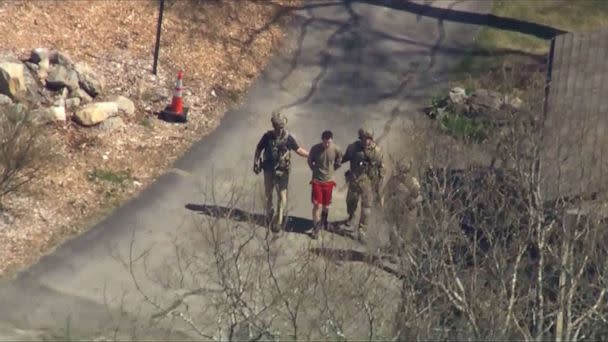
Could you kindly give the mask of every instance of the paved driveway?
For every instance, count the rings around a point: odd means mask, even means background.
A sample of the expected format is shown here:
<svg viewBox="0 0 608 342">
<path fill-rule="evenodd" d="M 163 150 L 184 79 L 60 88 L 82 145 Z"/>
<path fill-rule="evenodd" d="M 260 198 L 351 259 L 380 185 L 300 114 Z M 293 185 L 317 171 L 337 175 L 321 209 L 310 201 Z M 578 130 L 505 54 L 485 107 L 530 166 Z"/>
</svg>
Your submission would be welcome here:
<svg viewBox="0 0 608 342">
<path fill-rule="evenodd" d="M 319 141 L 323 129 L 332 129 L 337 143 L 343 147 L 355 139 L 357 130 L 362 123 L 370 124 L 387 154 L 399 154 L 401 135 L 410 123 L 417 110 L 441 81 L 441 76 L 472 44 L 478 26 L 425 15 L 425 6 L 419 13 L 387 8 L 388 0 L 368 3 L 350 2 L 306 2 L 305 8 L 295 11 L 296 17 L 286 51 L 274 57 L 261 77 L 255 82 L 242 106 L 227 113 L 219 128 L 196 144 L 175 164 L 175 168 L 161 177 L 138 197 L 120 208 L 88 232 L 66 243 L 15 279 L 7 279 L 0 283 L 0 339 L 33 338 L 46 331 L 66 328 L 68 321 L 73 331 L 95 331 L 102 326 L 108 308 L 116 308 L 125 295 L 134 293 L 133 281 L 117 255 L 127 256 L 134 236 L 133 250 L 136 255 L 148 247 L 152 248 L 148 268 L 152 272 L 162 268 L 163 261 L 174 252 L 171 242 L 176 233 L 182 237 L 193 229 L 200 204 L 226 205 L 230 200 L 226 195 L 234 185 L 260 192 L 239 204 L 243 210 L 262 209 L 252 202 L 261 198 L 261 177 L 251 172 L 253 150 L 261 134 L 270 127 L 270 111 L 283 107 L 289 120 L 288 127 L 300 143 L 308 148 Z M 310 216 L 309 173 L 304 159 L 294 156 L 289 202 L 290 215 L 306 218 Z M 419 1 L 415 3 L 445 9 L 446 19 L 452 11 L 487 13 L 491 6 L 491 1 Z M 345 217 L 343 177 L 339 177 L 339 185 L 330 219 L 337 220 Z M 310 240 L 302 234 L 286 233 L 281 238 L 286 244 L 305 244 Z M 292 220 L 292 224 L 302 225 L 304 221 Z"/>
</svg>

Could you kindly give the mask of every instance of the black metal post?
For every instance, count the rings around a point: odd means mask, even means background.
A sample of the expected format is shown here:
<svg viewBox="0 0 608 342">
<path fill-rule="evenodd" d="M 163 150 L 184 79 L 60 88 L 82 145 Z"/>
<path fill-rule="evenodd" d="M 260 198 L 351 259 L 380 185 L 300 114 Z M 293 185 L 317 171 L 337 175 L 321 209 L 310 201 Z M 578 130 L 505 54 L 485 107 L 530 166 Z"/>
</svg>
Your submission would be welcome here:
<svg viewBox="0 0 608 342">
<path fill-rule="evenodd" d="M 163 14 L 164 6 L 164 0 L 160 0 L 159 9 L 159 14 L 157 27 L 156 42 L 154 54 L 153 68 L 152 72 L 155 76 L 157 74 L 158 56 L 159 58 L 160 43 L 161 31 Z"/>
</svg>

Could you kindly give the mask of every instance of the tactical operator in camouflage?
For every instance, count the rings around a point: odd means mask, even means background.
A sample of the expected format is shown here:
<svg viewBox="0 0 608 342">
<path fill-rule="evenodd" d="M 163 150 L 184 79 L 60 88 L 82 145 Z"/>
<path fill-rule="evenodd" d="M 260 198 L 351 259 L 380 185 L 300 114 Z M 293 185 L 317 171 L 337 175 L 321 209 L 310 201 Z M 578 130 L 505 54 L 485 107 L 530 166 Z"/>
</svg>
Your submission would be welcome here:
<svg viewBox="0 0 608 342">
<path fill-rule="evenodd" d="M 278 232 L 283 222 L 283 218 L 287 197 L 287 192 L 291 162 L 291 156 L 290 151 L 294 151 L 299 155 L 303 157 L 308 157 L 308 151 L 298 145 L 294 137 L 286 131 L 287 118 L 281 112 L 274 112 L 271 118 L 271 122 L 273 126 L 273 130 L 267 131 L 260 140 L 255 150 L 253 172 L 258 175 L 262 170 L 264 173 L 264 180 L 266 203 L 266 216 L 273 232 Z M 276 217 L 273 219 L 273 189 L 276 189 L 277 195 L 277 210 Z"/>
<path fill-rule="evenodd" d="M 347 226 L 352 226 L 359 199 L 361 199 L 361 213 L 359 223 L 357 229 L 358 239 L 362 241 L 367 230 L 368 221 L 371 211 L 372 202 L 375 196 L 377 201 L 381 202 L 381 198 L 376 196 L 383 182 L 385 170 L 383 163 L 383 156 L 381 150 L 373 140 L 373 135 L 369 129 L 361 128 L 358 133 L 360 139 L 349 145 L 343 157 L 341 163 L 350 162 L 350 168 L 345 174 L 348 189 L 346 201 L 348 216 Z"/>
<path fill-rule="evenodd" d="M 321 138 L 322 142 L 315 145 L 310 149 L 308 160 L 308 165 L 312 172 L 312 179 L 310 183 L 312 187 L 311 199 L 313 204 L 313 208 L 312 212 L 313 218 L 313 228 L 311 233 L 312 239 L 317 239 L 319 231 L 322 225 L 326 230 L 328 227 L 328 213 L 331 202 L 333 189 L 336 184 L 333 179 L 334 171 L 341 166 L 342 153 L 339 147 L 333 143 L 333 134 L 329 129 L 322 133 Z"/>
<path fill-rule="evenodd" d="M 400 162 L 396 164 L 392 174 L 385 187 L 385 192 L 387 203 L 385 208 L 386 217 L 390 226 L 389 234 L 391 250 L 398 255 L 401 255 L 406 241 L 412 242 L 415 229 L 416 220 L 419 203 L 422 202 L 421 188 L 418 179 L 411 174 L 411 162 Z"/>
</svg>

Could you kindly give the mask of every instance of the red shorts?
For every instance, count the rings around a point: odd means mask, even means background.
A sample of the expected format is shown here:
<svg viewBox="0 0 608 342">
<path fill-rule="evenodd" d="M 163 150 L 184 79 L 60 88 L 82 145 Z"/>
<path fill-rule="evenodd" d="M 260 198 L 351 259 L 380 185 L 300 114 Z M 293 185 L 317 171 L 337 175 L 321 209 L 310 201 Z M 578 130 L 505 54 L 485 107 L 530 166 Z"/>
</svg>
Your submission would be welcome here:
<svg viewBox="0 0 608 342">
<path fill-rule="evenodd" d="M 329 206 L 331 203 L 333 187 L 337 184 L 333 181 L 324 182 L 316 180 L 313 180 L 309 183 L 312 184 L 312 194 L 311 199 L 313 204 L 319 204 L 325 206 Z"/>
</svg>

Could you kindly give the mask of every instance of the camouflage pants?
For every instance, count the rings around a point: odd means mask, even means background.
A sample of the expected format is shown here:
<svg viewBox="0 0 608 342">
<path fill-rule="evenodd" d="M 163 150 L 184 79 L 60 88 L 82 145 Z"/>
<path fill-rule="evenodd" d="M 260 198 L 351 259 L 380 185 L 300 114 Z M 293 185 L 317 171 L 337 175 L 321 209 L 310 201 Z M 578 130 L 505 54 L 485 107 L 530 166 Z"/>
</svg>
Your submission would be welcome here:
<svg viewBox="0 0 608 342">
<path fill-rule="evenodd" d="M 371 181 L 365 178 L 355 180 L 348 182 L 348 189 L 346 199 L 347 211 L 350 218 L 354 217 L 354 214 L 357 209 L 359 200 L 361 200 L 361 213 L 358 226 L 360 230 L 367 231 L 369 217 L 371 213 L 371 208 L 373 196 L 373 191 Z"/>
<path fill-rule="evenodd" d="M 396 206 L 389 208 L 387 208 L 386 217 L 389 223 L 389 240 L 391 249 L 399 254 L 402 252 L 407 242 L 414 243 L 414 239 L 416 228 L 417 209 L 413 208 L 413 209 L 401 204 L 401 206 Z"/>
<path fill-rule="evenodd" d="M 266 205 L 266 215 L 270 218 L 273 213 L 273 191 L 277 191 L 277 206 L 275 223 L 277 228 L 283 224 L 283 219 L 287 198 L 287 191 L 289 179 L 289 172 L 285 172 L 279 175 L 276 174 L 272 171 L 264 171 L 264 181 Z"/>
<path fill-rule="evenodd" d="M 387 204 L 384 209 L 384 216 L 389 226 L 389 236 L 391 249 L 399 254 L 404 250 L 406 242 L 412 245 L 416 245 L 417 227 L 417 221 L 419 209 L 419 204 L 422 200 L 420 193 L 420 186 L 416 178 L 412 177 L 404 178 L 406 179 L 391 177 L 385 188 L 385 196 L 387 199 Z"/>
</svg>

